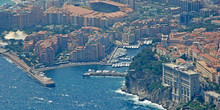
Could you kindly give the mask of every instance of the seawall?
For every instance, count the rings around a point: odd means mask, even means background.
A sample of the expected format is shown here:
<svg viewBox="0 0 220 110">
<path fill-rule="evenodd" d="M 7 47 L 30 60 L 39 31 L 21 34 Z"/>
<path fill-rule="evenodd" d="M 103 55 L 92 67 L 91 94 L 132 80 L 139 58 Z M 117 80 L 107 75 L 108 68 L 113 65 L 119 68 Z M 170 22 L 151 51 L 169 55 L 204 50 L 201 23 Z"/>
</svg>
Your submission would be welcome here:
<svg viewBox="0 0 220 110">
<path fill-rule="evenodd" d="M 4 53 L 0 54 L 4 57 L 5 57 L 10 60 L 24 71 L 28 75 L 34 79 L 42 85 L 46 87 L 55 87 L 55 82 L 49 78 L 48 78 L 45 76 L 41 76 L 39 75 L 39 71 L 36 71 L 34 70 L 26 64 L 23 60 L 19 59 L 20 58 L 15 55 L 13 55 L 7 52 L 8 53 Z"/>
<path fill-rule="evenodd" d="M 44 71 L 53 70 L 54 69 L 66 67 L 77 66 L 91 65 L 98 65 L 102 63 L 99 62 L 87 62 L 83 63 L 74 63 L 62 64 L 58 66 L 54 66 L 42 68 L 37 68 L 36 70 L 41 72 Z"/>
</svg>

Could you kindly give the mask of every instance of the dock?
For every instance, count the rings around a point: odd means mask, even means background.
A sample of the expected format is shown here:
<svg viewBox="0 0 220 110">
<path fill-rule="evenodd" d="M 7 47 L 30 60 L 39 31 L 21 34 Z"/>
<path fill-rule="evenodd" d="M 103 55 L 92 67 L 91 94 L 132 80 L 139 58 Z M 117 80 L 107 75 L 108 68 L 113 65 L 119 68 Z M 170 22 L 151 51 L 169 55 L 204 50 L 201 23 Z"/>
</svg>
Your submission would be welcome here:
<svg viewBox="0 0 220 110">
<path fill-rule="evenodd" d="M 43 75 L 42 76 L 43 72 L 40 72 L 35 70 L 28 66 L 25 62 L 15 55 L 14 55 L 10 53 L 6 52 L 7 53 L 2 53 L 0 54 L 10 60 L 24 71 L 28 75 L 34 79 L 42 85 L 46 87 L 55 87 L 55 82 L 49 78 Z"/>
<path fill-rule="evenodd" d="M 40 72 L 51 70 L 65 67 L 79 66 L 93 65 L 105 65 L 107 64 L 103 64 L 100 62 L 83 62 L 79 63 L 72 63 L 62 64 L 58 66 L 54 66 L 41 68 L 34 69 Z"/>
<path fill-rule="evenodd" d="M 139 43 L 136 45 L 124 45 L 123 48 L 128 49 L 136 49 L 140 48 L 141 44 L 141 42 L 137 42 Z"/>
<path fill-rule="evenodd" d="M 115 68 L 125 67 L 129 67 L 131 63 L 132 62 L 122 62 L 118 63 L 112 64 L 112 67 Z"/>
<path fill-rule="evenodd" d="M 88 72 L 83 74 L 83 77 L 97 76 L 105 76 L 103 77 L 107 76 L 120 77 L 125 77 L 126 75 L 126 73 L 122 73 L 114 71 L 106 70 L 99 70 L 95 71 L 88 71 Z"/>
<path fill-rule="evenodd" d="M 110 64 L 112 59 L 113 59 L 113 57 L 118 48 L 118 47 L 119 46 L 115 47 L 114 51 L 112 52 L 108 61 L 107 60 L 107 64 Z"/>
</svg>

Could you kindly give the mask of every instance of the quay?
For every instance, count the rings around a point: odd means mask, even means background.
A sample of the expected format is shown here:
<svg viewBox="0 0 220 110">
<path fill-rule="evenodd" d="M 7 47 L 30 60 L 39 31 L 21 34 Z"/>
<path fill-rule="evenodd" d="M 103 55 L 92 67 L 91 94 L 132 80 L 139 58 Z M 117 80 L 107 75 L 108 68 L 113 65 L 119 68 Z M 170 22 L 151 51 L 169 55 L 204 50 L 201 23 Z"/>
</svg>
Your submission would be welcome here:
<svg viewBox="0 0 220 110">
<path fill-rule="evenodd" d="M 116 52 L 118 48 L 118 47 L 119 46 L 115 47 L 114 51 L 112 52 L 108 61 L 107 60 L 107 64 L 111 64 L 111 60 L 112 60 L 114 55 Z"/>
<path fill-rule="evenodd" d="M 90 69 L 89 70 L 88 72 L 83 74 L 83 77 L 97 76 L 109 76 L 120 77 L 124 77 L 127 75 L 125 73 L 115 72 L 117 71 L 103 70 L 99 70 L 95 71 Z"/>
<path fill-rule="evenodd" d="M 35 69 L 40 72 L 51 70 L 65 67 L 78 66 L 91 65 L 105 65 L 107 64 L 103 64 L 100 62 L 84 62 L 80 63 L 72 63 L 62 64 L 58 66 L 54 66 L 42 68 Z"/>
<path fill-rule="evenodd" d="M 112 64 L 112 67 L 115 68 L 125 67 L 129 67 L 131 63 L 132 62 L 122 62 L 118 63 Z"/>
<path fill-rule="evenodd" d="M 25 62 L 15 55 L 11 54 L 7 52 L 5 53 L 1 53 L 1 55 L 5 57 L 11 61 L 23 70 L 28 75 L 34 79 L 42 85 L 46 87 L 55 87 L 55 82 L 49 78 L 43 75 L 45 73 L 34 70 L 25 63 Z"/>
</svg>

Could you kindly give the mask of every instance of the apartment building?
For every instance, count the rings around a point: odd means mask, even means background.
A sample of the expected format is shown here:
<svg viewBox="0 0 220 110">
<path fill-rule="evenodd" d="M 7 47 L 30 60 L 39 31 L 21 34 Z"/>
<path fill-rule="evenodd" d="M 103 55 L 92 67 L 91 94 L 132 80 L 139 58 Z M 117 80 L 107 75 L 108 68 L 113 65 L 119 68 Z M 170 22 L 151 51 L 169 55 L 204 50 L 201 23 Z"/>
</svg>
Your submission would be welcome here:
<svg viewBox="0 0 220 110">
<path fill-rule="evenodd" d="M 42 11 L 41 7 L 34 5 L 13 5 L 10 7 L 0 7 L 0 24 L 0 28 L 12 28 L 16 27 L 21 29 L 22 28 L 30 27 L 39 24 L 41 22 L 43 15 L 43 9 Z"/>
<path fill-rule="evenodd" d="M 203 61 L 197 61 L 197 65 L 196 66 L 198 70 L 201 74 L 201 76 L 202 76 L 209 79 L 211 82 L 215 81 L 215 77 L 217 73 L 216 69 L 213 68 L 209 66 Z"/>
</svg>

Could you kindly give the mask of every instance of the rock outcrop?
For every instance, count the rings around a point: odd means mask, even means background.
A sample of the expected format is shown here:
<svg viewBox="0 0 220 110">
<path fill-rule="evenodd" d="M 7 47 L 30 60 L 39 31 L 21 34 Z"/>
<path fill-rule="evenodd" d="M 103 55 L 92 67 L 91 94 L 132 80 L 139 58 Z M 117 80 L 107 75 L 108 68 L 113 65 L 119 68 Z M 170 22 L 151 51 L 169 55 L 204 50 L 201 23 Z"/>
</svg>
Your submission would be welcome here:
<svg viewBox="0 0 220 110">
<path fill-rule="evenodd" d="M 154 75 L 153 73 L 141 72 L 133 71 L 129 71 L 125 78 L 125 85 L 121 88 L 123 92 L 124 91 L 128 93 L 134 94 L 139 96 L 139 100 L 143 101 L 144 100 L 150 100 L 151 102 L 159 104 L 163 106 L 164 108 L 169 109 L 174 109 L 175 105 L 175 104 L 172 100 L 171 92 L 171 88 L 169 87 L 163 87 L 161 84 L 161 76 L 159 75 Z"/>
</svg>

